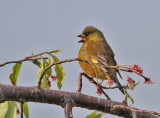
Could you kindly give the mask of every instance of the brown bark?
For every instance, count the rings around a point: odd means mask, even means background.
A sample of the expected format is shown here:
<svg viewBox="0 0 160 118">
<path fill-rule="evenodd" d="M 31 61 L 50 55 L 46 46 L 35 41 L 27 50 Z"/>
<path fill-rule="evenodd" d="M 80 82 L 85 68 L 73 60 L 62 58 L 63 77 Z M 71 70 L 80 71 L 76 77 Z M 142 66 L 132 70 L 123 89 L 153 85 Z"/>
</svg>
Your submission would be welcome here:
<svg viewBox="0 0 160 118">
<path fill-rule="evenodd" d="M 129 118 L 133 118 L 133 112 L 135 113 L 138 118 L 157 118 L 159 117 L 155 115 L 159 115 L 158 113 L 154 112 L 144 113 L 145 111 L 137 109 L 138 108 L 131 108 L 125 104 L 119 102 L 108 100 L 90 96 L 76 92 L 70 92 L 54 90 L 39 89 L 35 87 L 24 87 L 16 86 L 4 85 L 0 85 L 0 101 L 1 103 L 5 101 L 10 101 L 29 102 L 38 102 L 43 103 L 54 104 L 62 106 L 62 107 L 67 109 L 70 107 L 79 107 L 88 109 L 93 110 L 101 111 L 107 113 L 115 115 Z"/>
</svg>

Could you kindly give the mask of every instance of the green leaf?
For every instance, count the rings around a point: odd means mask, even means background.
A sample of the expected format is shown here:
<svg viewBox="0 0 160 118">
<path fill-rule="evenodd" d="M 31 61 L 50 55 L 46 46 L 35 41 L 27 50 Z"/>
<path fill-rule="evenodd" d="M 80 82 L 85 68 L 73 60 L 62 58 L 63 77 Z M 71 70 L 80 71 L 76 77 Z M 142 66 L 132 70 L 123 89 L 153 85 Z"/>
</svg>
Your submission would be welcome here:
<svg viewBox="0 0 160 118">
<path fill-rule="evenodd" d="M 136 86 L 141 82 L 136 82 L 138 83 L 134 83 L 134 88 Z"/>
<path fill-rule="evenodd" d="M 57 49 L 50 52 L 51 53 L 57 53 L 63 51 L 61 50 Z"/>
<path fill-rule="evenodd" d="M 93 112 L 85 117 L 86 118 L 94 118 L 96 114 L 98 111 L 93 111 Z"/>
<path fill-rule="evenodd" d="M 13 66 L 12 71 L 9 77 L 13 85 L 16 85 L 19 72 L 21 67 L 21 63 L 17 63 Z"/>
<path fill-rule="evenodd" d="M 36 65 L 40 68 L 41 67 L 41 63 L 37 60 L 33 60 L 32 63 Z"/>
<path fill-rule="evenodd" d="M 56 66 L 55 64 L 55 69 L 57 77 L 57 84 L 59 89 L 61 89 L 61 87 L 62 87 L 65 76 L 64 70 L 62 65 L 61 64 L 57 64 Z M 52 55 L 51 55 L 54 61 L 55 62 L 59 62 L 59 60 L 56 56 Z"/>
<path fill-rule="evenodd" d="M 23 105 L 23 112 L 26 118 L 29 118 L 29 111 L 27 103 L 25 102 Z"/>
<path fill-rule="evenodd" d="M 47 82 L 48 79 L 52 73 L 52 69 L 50 67 L 45 73 L 42 79 L 41 84 L 41 88 L 45 88 L 48 89 Z M 43 71 L 47 66 L 49 66 L 48 62 L 46 60 L 42 59 L 41 65 L 38 71 L 37 77 L 39 81 L 39 78 Z M 38 80 L 37 83 L 38 85 Z"/>
<path fill-rule="evenodd" d="M 23 112 L 26 118 L 29 118 L 29 111 L 28 106 L 26 101 L 23 105 Z M 19 103 L 20 109 L 21 107 L 21 103 Z"/>
<path fill-rule="evenodd" d="M 8 101 L 1 103 L 0 106 L 0 118 L 5 118 L 5 116 L 8 110 Z"/>
<path fill-rule="evenodd" d="M 50 55 L 48 55 L 48 64 L 51 65 Z"/>
<path fill-rule="evenodd" d="M 103 113 L 99 113 L 97 114 L 96 114 L 94 118 L 102 118 L 100 117 L 104 114 Z"/>
<path fill-rule="evenodd" d="M 44 88 L 49 89 L 47 86 L 47 79 L 48 78 L 44 77 L 41 82 L 41 88 Z"/>
<path fill-rule="evenodd" d="M 6 115 L 1 117 L 0 118 L 16 118 L 17 114 L 16 113 L 16 105 L 14 101 L 7 101 L 4 103 L 0 103 L 6 106 L 1 109 L 0 107 L 0 111 L 2 111 L 1 110 L 7 114 L 4 114 Z M 1 116 L 1 112 L 0 112 L 0 116 Z M 6 112 L 6 111 L 7 111 L 8 112 Z"/>
<path fill-rule="evenodd" d="M 125 96 L 125 101 L 127 101 L 128 97 L 132 102 L 132 104 L 134 104 L 134 100 L 133 99 L 129 94 L 127 91 L 125 91 L 126 95 Z"/>
</svg>

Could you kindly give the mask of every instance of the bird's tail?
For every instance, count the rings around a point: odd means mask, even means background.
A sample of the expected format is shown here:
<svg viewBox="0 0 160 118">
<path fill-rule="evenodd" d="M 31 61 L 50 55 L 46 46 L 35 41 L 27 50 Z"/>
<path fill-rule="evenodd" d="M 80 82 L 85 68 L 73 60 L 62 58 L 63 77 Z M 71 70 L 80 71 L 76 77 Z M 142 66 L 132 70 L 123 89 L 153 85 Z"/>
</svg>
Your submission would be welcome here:
<svg viewBox="0 0 160 118">
<path fill-rule="evenodd" d="M 117 76 L 115 75 L 116 76 L 111 76 L 111 80 L 117 85 L 119 90 L 125 95 L 124 89 L 118 80 Z"/>
</svg>

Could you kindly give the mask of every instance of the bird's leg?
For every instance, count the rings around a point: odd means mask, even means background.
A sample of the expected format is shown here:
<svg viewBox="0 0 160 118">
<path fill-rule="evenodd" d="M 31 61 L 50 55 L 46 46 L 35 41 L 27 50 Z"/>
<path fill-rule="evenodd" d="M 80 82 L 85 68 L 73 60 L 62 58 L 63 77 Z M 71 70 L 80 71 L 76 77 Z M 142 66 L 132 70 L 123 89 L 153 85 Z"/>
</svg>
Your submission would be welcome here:
<svg viewBox="0 0 160 118">
<path fill-rule="evenodd" d="M 94 82 L 93 77 L 88 76 L 85 72 L 83 72 L 79 74 L 78 81 L 78 87 L 77 92 L 81 92 L 82 86 L 82 76 L 85 76 L 92 84 Z"/>
<path fill-rule="evenodd" d="M 98 82 L 98 78 L 97 80 L 97 91 L 99 88 L 99 91 L 101 91 L 100 89 L 102 82 L 103 84 L 104 78 L 99 84 Z"/>
<path fill-rule="evenodd" d="M 91 83 L 94 83 L 93 76 L 90 76 L 84 72 L 83 73 L 82 71 L 81 76 L 85 76 Z"/>
<path fill-rule="evenodd" d="M 98 77 L 97 79 L 97 92 L 95 92 L 99 95 L 103 94 L 102 93 L 101 89 L 101 85 L 103 81 L 99 83 L 98 82 Z"/>
</svg>

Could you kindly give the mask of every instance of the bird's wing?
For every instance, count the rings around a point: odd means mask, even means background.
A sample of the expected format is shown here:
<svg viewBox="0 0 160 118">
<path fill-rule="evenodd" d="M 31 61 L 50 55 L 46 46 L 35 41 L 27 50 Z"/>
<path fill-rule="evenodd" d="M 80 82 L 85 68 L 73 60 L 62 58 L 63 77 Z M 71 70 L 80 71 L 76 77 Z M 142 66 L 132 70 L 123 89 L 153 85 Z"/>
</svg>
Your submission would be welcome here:
<svg viewBox="0 0 160 118">
<path fill-rule="evenodd" d="M 102 53 L 98 54 L 99 61 L 102 63 L 102 61 L 104 65 L 105 64 L 109 66 L 113 66 L 117 65 L 117 63 L 115 59 L 114 58 L 115 54 L 114 56 L 114 53 L 109 45 L 106 41 L 107 40 L 102 40 L 103 45 L 99 44 L 97 44 L 102 46 L 100 47 L 104 47 L 102 49 L 104 50 L 99 50 L 97 51 Z M 117 69 L 115 73 L 117 72 L 120 77 L 121 79 L 122 77 L 119 71 Z"/>
<path fill-rule="evenodd" d="M 89 49 L 94 52 L 90 52 L 95 56 L 96 56 L 99 61 L 104 61 L 102 62 L 107 64 L 106 65 L 112 66 L 116 65 L 116 62 L 114 58 L 114 54 L 108 43 L 107 43 L 105 39 L 101 39 L 101 37 L 99 40 L 95 40 L 91 42 L 90 43 L 91 46 L 88 46 L 92 48 L 93 49 Z"/>
<path fill-rule="evenodd" d="M 87 48 L 88 54 L 90 58 L 91 61 L 95 63 L 98 63 L 104 66 L 112 66 L 116 65 L 116 61 L 114 59 L 114 54 L 112 50 L 108 44 L 105 40 L 106 39 L 101 39 L 101 38 L 97 40 L 93 40 L 89 42 L 88 41 Z M 108 71 L 109 74 L 110 69 L 108 68 L 105 69 Z M 113 73 L 116 74 L 116 73 L 117 72 Z"/>
<path fill-rule="evenodd" d="M 116 72 L 120 73 L 117 71 L 119 70 L 108 68 L 110 67 L 104 67 L 107 66 L 115 66 L 117 64 L 114 58 L 114 54 L 108 43 L 104 40 L 106 39 L 101 39 L 98 41 L 99 40 L 93 41 L 92 40 L 89 44 L 88 49 L 89 47 L 90 57 L 92 61 L 95 60 L 103 67 L 99 68 L 102 69 L 112 80 L 119 88 L 122 93 L 125 94 L 124 91 L 123 87 L 121 85 L 118 80 L 117 75 L 116 77 Z"/>
<path fill-rule="evenodd" d="M 91 61 L 95 63 L 99 63 L 105 66 L 113 66 L 117 65 L 117 64 L 114 58 L 114 54 L 112 50 L 109 45 L 103 37 L 96 40 L 93 40 L 89 42 L 88 43 L 87 49 L 88 53 L 89 56 Z M 116 70 L 114 70 L 112 74 L 115 74 L 116 76 Z M 106 67 L 106 69 L 109 73 L 110 69 Z"/>
</svg>

